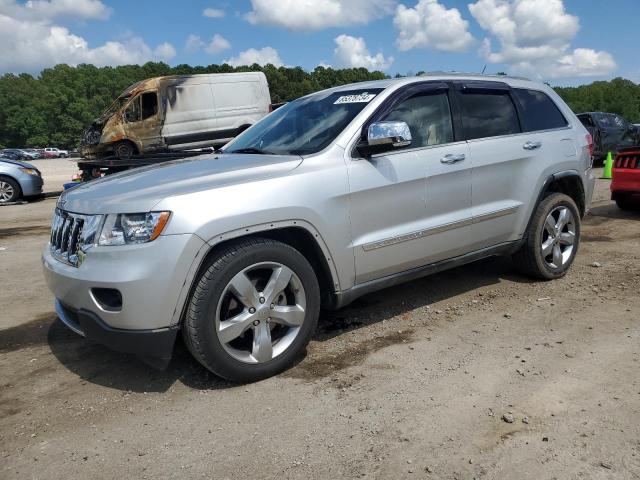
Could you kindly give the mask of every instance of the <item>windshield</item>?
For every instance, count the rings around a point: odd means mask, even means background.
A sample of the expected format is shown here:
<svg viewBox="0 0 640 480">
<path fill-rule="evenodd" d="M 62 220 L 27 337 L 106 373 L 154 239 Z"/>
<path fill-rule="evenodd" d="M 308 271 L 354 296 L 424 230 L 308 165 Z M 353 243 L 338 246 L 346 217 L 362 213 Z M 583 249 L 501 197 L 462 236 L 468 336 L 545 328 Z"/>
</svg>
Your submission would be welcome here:
<svg viewBox="0 0 640 480">
<path fill-rule="evenodd" d="M 320 151 L 329 145 L 382 89 L 359 89 L 319 93 L 295 100 L 281 107 L 251 128 L 240 137 L 228 144 L 223 150 L 227 153 L 253 153 L 295 155 L 312 154 Z"/>
</svg>

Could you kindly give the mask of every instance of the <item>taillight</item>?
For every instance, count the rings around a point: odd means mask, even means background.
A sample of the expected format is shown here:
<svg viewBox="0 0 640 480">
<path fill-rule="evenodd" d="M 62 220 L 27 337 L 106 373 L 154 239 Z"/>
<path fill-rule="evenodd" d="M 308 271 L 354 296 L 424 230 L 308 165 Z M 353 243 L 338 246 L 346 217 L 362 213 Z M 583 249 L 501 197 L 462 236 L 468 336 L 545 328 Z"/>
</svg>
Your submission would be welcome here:
<svg viewBox="0 0 640 480">
<path fill-rule="evenodd" d="M 274 111 L 273 105 L 271 104 L 269 104 L 268 107 L 268 112 L 270 113 Z"/>
<path fill-rule="evenodd" d="M 594 149 L 593 138 L 591 134 L 587 134 L 586 137 L 585 136 L 588 145 L 589 151 L 590 156 L 593 157 L 594 151 Z"/>
</svg>

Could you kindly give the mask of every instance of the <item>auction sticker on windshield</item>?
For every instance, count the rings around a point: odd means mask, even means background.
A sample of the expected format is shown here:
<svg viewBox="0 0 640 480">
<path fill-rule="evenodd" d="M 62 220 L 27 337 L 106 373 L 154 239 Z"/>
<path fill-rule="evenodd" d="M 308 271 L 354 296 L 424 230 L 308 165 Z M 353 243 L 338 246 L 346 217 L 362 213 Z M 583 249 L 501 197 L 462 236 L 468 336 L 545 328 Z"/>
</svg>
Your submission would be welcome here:
<svg viewBox="0 0 640 480">
<path fill-rule="evenodd" d="M 368 92 L 362 92 L 364 93 L 353 95 L 347 95 L 339 97 L 333 104 L 357 103 L 367 103 L 371 101 L 376 95 Z"/>
</svg>

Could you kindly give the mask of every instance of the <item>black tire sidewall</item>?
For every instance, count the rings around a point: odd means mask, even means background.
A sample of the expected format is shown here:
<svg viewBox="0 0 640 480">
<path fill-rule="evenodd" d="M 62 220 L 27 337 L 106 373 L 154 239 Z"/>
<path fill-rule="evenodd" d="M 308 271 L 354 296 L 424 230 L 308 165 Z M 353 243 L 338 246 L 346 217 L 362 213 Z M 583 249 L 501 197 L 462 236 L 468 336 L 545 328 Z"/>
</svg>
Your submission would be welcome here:
<svg viewBox="0 0 640 480">
<path fill-rule="evenodd" d="M 568 195 L 557 193 L 553 193 L 545 198 L 537 207 L 535 220 L 530 233 L 529 247 L 534 249 L 534 258 L 541 275 L 548 279 L 553 279 L 563 277 L 572 265 L 578 252 L 580 242 L 581 230 L 581 221 L 578 209 L 574 201 Z M 541 248 L 542 237 L 545 221 L 550 212 L 560 206 L 564 206 L 570 209 L 574 217 L 575 229 L 575 242 L 571 257 L 567 263 L 560 268 L 555 269 L 550 267 L 542 256 Z"/>
<path fill-rule="evenodd" d="M 236 256 L 216 274 L 210 276 L 211 268 L 204 269 L 199 281 L 199 286 L 204 288 L 207 293 L 205 300 L 201 301 L 195 314 L 190 317 L 197 336 L 200 350 L 195 356 L 202 355 L 203 365 L 220 376 L 233 381 L 248 382 L 266 378 L 279 373 L 289 367 L 304 354 L 305 349 L 315 331 L 320 308 L 320 296 L 318 282 L 314 270 L 306 259 L 294 249 L 282 243 L 270 241 L 271 242 L 256 245 Z M 235 359 L 225 350 L 218 338 L 215 325 L 215 317 L 219 300 L 230 280 L 240 271 L 253 264 L 271 261 L 281 263 L 294 271 L 302 283 L 306 297 L 306 316 L 300 331 L 288 349 L 270 361 L 262 364 L 248 364 Z M 191 308 L 188 314 L 194 314 Z M 211 263 L 212 267 L 216 262 Z"/>
<path fill-rule="evenodd" d="M 115 147 L 115 153 L 116 157 L 123 159 L 130 158 L 134 154 L 134 150 L 130 143 L 121 141 Z M 122 149 L 122 152 L 119 151 Z"/>
</svg>

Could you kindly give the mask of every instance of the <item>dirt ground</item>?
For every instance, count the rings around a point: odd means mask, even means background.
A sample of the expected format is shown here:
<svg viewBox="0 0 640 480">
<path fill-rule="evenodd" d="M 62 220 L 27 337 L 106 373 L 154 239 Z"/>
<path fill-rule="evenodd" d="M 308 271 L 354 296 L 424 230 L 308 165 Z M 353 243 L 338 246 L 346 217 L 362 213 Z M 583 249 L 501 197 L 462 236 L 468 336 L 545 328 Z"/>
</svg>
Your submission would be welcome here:
<svg viewBox="0 0 640 480">
<path fill-rule="evenodd" d="M 563 479 L 640 479 L 640 214 L 622 213 L 608 199 L 608 182 L 600 181 L 591 213 L 585 220 L 579 255 L 569 275 L 555 282 L 536 283 L 514 273 L 509 259 L 486 260 L 364 297 L 346 309 L 321 315 L 321 326 L 303 361 L 283 375 L 255 384 L 238 386 L 220 380 L 193 361 L 180 343 L 173 360 L 166 372 L 154 371 L 132 357 L 116 353 L 78 337 L 60 324 L 52 310 L 53 299 L 43 283 L 39 255 L 47 240 L 54 198 L 0 209 L 0 478 L 224 478 Z"/>
</svg>

